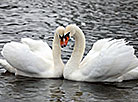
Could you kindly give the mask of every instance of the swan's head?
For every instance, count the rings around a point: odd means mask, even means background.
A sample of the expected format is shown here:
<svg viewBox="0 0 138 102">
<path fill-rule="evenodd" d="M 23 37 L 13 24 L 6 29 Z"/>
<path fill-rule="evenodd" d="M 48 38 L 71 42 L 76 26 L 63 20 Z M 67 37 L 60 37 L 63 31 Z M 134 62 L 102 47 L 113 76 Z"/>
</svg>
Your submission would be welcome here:
<svg viewBox="0 0 138 102">
<path fill-rule="evenodd" d="M 70 38 L 70 37 L 74 36 L 74 35 L 76 32 L 77 31 L 73 28 L 78 27 L 74 24 L 69 24 L 71 25 L 68 25 L 64 31 L 64 33 L 62 37 L 61 38 L 63 39 L 64 47 L 66 46 Z"/>
<path fill-rule="evenodd" d="M 76 32 L 76 30 L 75 30 L 77 26 L 75 24 L 71 24 L 69 25 L 65 28 L 64 35 L 64 36 L 68 35 L 70 37 L 74 36 L 74 35 Z"/>
<path fill-rule="evenodd" d="M 65 40 L 64 34 L 65 28 L 63 26 L 59 26 L 56 30 L 56 34 L 57 34 L 60 40 L 60 46 L 63 47 L 66 45 Z"/>
</svg>

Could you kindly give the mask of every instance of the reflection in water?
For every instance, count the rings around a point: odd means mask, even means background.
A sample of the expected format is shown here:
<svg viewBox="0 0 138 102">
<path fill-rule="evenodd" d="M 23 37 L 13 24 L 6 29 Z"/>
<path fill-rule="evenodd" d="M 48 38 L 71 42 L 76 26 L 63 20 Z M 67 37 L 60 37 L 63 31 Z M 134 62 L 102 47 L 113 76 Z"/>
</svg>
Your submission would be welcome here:
<svg viewBox="0 0 138 102">
<path fill-rule="evenodd" d="M 133 91 L 135 91 L 138 89 L 133 89 L 137 83 L 137 81 L 126 82 L 122 83 L 95 83 L 75 82 L 66 80 L 58 79 L 38 79 L 23 77 L 18 77 L 20 76 L 14 77 L 13 75 L 7 76 L 1 76 L 0 85 L 1 95 L 0 93 L 2 101 L 3 100 L 7 100 L 4 102 L 13 102 L 16 100 L 17 102 L 20 101 L 39 102 L 37 101 L 43 102 L 47 101 L 58 102 L 69 101 L 82 102 L 87 101 L 85 102 L 94 101 L 98 101 L 96 102 L 103 101 L 110 101 L 115 102 L 120 100 L 126 102 L 132 99 L 130 97 L 137 98 L 137 94 L 136 96 Z M 127 87 L 128 85 L 129 87 L 129 88 Z M 130 83 L 130 87 L 129 85 Z"/>
<path fill-rule="evenodd" d="M 3 76 L 8 79 L 5 81 L 4 79 L 4 84 L 5 84 L 3 88 L 2 86 L 2 100 L 6 100 L 10 102 L 12 102 L 9 100 L 17 99 L 15 100 L 22 101 L 29 101 L 34 102 L 32 101 L 38 102 L 38 101 L 42 102 L 52 100 L 60 100 L 62 96 L 62 90 L 61 92 L 60 88 L 62 84 L 63 80 L 59 79 L 37 79 L 22 77 L 13 77 L 13 75 L 11 79 L 10 80 L 9 76 Z"/>
<path fill-rule="evenodd" d="M 116 38 L 124 38 L 128 41 L 130 41 L 130 44 L 134 46 L 137 56 L 138 42 L 138 27 L 137 29 L 138 21 L 138 0 L 65 0 L 5 0 L 1 0 L 0 3 L 0 52 L 4 44 L 10 41 L 18 41 L 24 37 L 29 37 L 35 39 L 41 39 L 47 42 L 51 48 L 53 37 L 54 31 L 56 27 L 61 25 L 65 26 L 71 23 L 77 24 L 83 31 L 85 35 L 86 39 L 86 48 L 84 56 L 86 55 L 91 48 L 93 43 L 98 39 L 111 37 Z M 105 102 L 103 101 L 112 102 L 122 101 L 125 102 L 138 102 L 138 97 L 137 95 L 138 91 L 137 80 L 120 83 L 92 83 L 76 82 L 60 79 L 38 79 L 23 77 L 16 77 L 11 74 L 2 74 L 5 70 L 0 66 L 0 101 L 5 102 L 44 102 L 48 101 L 53 102 L 66 102 L 70 101 L 74 102 L 93 102 Z M 70 41 L 67 47 L 62 50 L 62 60 L 66 63 L 69 58 L 74 45 L 74 41 Z"/>
<path fill-rule="evenodd" d="M 97 102 L 101 101 L 105 102 L 103 101 L 111 101 L 115 102 L 119 100 L 126 101 L 124 102 L 128 101 L 128 100 L 131 96 L 132 94 L 131 89 L 132 88 L 128 89 L 124 87 L 124 89 L 117 88 L 113 83 L 105 84 L 107 83 L 89 83 L 79 82 L 75 82 L 64 80 L 62 88 L 64 89 L 62 90 L 65 90 L 66 95 L 65 95 L 69 100 L 71 99 L 79 102 L 81 101 L 83 102 L 84 100 L 88 102 L 91 101 L 97 101 Z M 128 84 L 127 82 L 124 84 Z M 133 83 L 132 81 L 131 83 Z M 118 84 L 117 82 L 116 84 Z"/>
</svg>

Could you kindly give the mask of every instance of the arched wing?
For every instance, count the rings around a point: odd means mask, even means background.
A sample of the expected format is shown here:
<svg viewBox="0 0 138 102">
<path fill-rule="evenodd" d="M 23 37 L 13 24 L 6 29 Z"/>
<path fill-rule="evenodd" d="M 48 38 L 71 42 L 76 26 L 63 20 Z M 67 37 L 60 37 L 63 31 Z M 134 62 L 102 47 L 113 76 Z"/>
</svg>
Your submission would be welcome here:
<svg viewBox="0 0 138 102">
<path fill-rule="evenodd" d="M 30 76 L 28 75 L 32 76 L 38 74 L 38 75 L 43 72 L 47 70 L 49 70 L 50 66 L 52 66 L 52 61 L 41 56 L 40 56 L 29 49 L 31 48 L 26 45 L 21 43 L 16 42 L 12 42 L 10 43 L 5 44 L 3 50 L 2 49 L 2 54 L 6 60 L 7 60 L 9 64 L 13 66 L 13 67 L 17 69 L 17 71 L 22 72 L 27 75 Z"/>
<path fill-rule="evenodd" d="M 118 81 L 117 78 L 123 74 L 124 74 L 133 69 L 137 67 L 138 65 L 138 60 L 134 54 L 134 50 L 132 46 L 126 45 L 126 43 L 125 41 L 121 39 L 122 40 L 111 40 L 107 39 L 109 40 L 104 41 L 104 44 L 102 40 L 94 47 L 86 57 L 81 64 L 80 68 L 81 72 L 86 78 L 87 80 L 98 81 Z"/>
<path fill-rule="evenodd" d="M 50 60 L 53 60 L 52 51 L 51 49 L 46 42 L 44 42 L 41 40 L 34 40 L 30 38 L 22 38 L 21 41 L 22 43 L 28 45 L 31 51 L 36 54 Z"/>
</svg>

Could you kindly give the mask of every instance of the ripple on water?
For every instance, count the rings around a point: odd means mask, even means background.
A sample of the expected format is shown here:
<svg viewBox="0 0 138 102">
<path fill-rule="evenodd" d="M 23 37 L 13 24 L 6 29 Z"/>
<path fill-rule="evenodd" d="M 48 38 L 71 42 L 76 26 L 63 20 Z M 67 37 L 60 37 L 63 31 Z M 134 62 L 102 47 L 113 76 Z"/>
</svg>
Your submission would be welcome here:
<svg viewBox="0 0 138 102">
<path fill-rule="evenodd" d="M 86 48 L 84 56 L 86 56 L 89 51 L 92 47 L 93 43 L 100 39 L 112 37 L 113 38 L 124 38 L 128 41 L 130 41 L 130 45 L 133 45 L 136 51 L 135 54 L 138 55 L 138 12 L 138 0 L 115 0 L 117 1 L 109 0 L 73 0 L 66 1 L 62 0 L 2 0 L 0 2 L 0 52 L 4 44 L 11 41 L 20 41 L 21 38 L 28 37 L 35 39 L 41 39 L 49 44 L 51 48 L 53 39 L 54 32 L 57 26 L 65 26 L 69 24 L 74 23 L 78 25 L 83 31 L 85 35 L 86 41 Z M 137 93 L 137 80 L 128 82 L 118 83 L 91 83 L 75 82 L 59 79 L 38 79 L 22 77 L 16 77 L 11 74 L 1 74 L 6 71 L 0 65 L 0 99 L 4 102 L 20 102 L 24 101 L 35 102 L 57 101 L 60 102 L 64 101 L 81 102 L 92 102 L 90 101 L 99 102 L 112 102 L 121 101 L 128 102 L 132 101 L 137 102 L 138 98 Z M 70 56 L 74 46 L 74 40 L 71 40 L 66 48 L 62 50 L 62 58 L 65 64 L 70 57 Z"/>
</svg>

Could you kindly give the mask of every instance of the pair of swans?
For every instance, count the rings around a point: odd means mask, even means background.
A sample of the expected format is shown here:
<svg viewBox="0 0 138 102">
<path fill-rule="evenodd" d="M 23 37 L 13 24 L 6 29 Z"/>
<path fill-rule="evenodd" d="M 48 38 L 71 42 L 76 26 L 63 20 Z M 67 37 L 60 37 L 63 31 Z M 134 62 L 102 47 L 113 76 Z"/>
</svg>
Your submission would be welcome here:
<svg viewBox="0 0 138 102">
<path fill-rule="evenodd" d="M 21 75 L 30 77 L 47 78 L 56 78 L 64 76 L 65 79 L 73 80 L 77 81 L 98 82 L 121 82 L 124 80 L 137 79 L 138 77 L 138 60 L 134 54 L 134 50 L 132 46 L 126 45 L 126 43 L 123 39 L 117 40 L 105 39 L 99 40 L 95 43 L 94 43 L 93 47 L 89 52 L 86 57 L 82 60 L 85 48 L 85 39 L 84 35 L 82 31 L 78 26 L 72 24 L 65 27 L 67 28 L 62 27 L 58 27 L 56 30 L 54 37 L 53 43 L 52 45 L 53 49 L 51 50 L 49 46 L 45 43 L 40 40 L 34 40 L 27 38 L 20 39 L 22 43 L 14 42 L 12 42 L 5 44 L 3 50 L 2 49 L 2 54 L 6 60 L 2 59 L 1 58 L 0 62 L 5 68 L 7 70 L 13 73 L 15 73 L 15 75 Z M 61 47 L 65 47 L 67 44 L 70 37 L 72 37 L 72 35 L 75 39 L 75 44 L 73 52 L 70 59 L 69 60 L 65 66 L 63 63 L 61 57 Z"/>
</svg>

